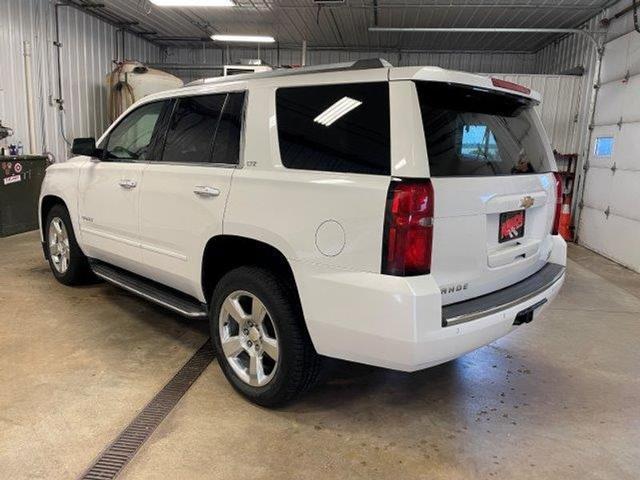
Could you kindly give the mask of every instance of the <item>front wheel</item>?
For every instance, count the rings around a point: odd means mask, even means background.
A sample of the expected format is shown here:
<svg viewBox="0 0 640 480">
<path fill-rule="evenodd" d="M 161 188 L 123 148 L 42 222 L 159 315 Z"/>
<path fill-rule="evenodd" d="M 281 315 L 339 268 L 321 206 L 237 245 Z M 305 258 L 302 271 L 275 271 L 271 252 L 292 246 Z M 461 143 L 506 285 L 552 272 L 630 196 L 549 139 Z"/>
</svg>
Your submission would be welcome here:
<svg viewBox="0 0 640 480">
<path fill-rule="evenodd" d="M 210 313 L 211 336 L 221 369 L 234 388 L 251 401 L 263 406 L 273 407 L 291 400 L 311 387 L 317 378 L 320 370 L 320 359 L 313 347 L 305 327 L 295 291 L 273 273 L 265 269 L 254 267 L 241 267 L 228 273 L 220 280 L 213 295 Z"/>
<path fill-rule="evenodd" d="M 50 210 L 45 221 L 44 232 L 46 244 L 47 254 L 51 270 L 58 281 L 66 285 L 77 285 L 89 283 L 92 277 L 88 261 L 77 243 L 68 211 L 63 205 L 55 205 Z"/>
</svg>

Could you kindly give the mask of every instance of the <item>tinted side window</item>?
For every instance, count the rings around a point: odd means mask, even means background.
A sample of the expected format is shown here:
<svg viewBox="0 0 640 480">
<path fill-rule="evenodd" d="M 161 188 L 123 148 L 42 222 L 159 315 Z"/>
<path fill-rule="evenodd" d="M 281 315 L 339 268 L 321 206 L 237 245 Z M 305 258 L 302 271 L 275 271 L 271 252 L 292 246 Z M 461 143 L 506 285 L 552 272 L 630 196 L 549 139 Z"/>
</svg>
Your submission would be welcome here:
<svg viewBox="0 0 640 480">
<path fill-rule="evenodd" d="M 388 83 L 373 83 L 284 88 L 277 90 L 276 98 L 278 133 L 282 163 L 288 168 L 299 169 L 386 175 L 390 175 L 390 135 L 389 90 Z"/>
<path fill-rule="evenodd" d="M 105 155 L 107 159 L 126 160 L 146 160 L 151 152 L 151 142 L 155 127 L 166 102 L 164 101 L 146 104 L 133 111 L 116 126 L 109 135 Z"/>
<path fill-rule="evenodd" d="M 210 162 L 216 130 L 220 114 L 227 94 L 218 94 L 193 97 L 184 97 L 179 99 L 169 122 L 162 159 L 166 162 L 179 163 L 203 163 Z"/>
<path fill-rule="evenodd" d="M 242 126 L 242 118 L 245 94 L 243 93 L 229 93 L 224 107 L 215 136 L 215 142 L 213 156 L 213 163 L 239 164 L 240 143 Z"/>
</svg>

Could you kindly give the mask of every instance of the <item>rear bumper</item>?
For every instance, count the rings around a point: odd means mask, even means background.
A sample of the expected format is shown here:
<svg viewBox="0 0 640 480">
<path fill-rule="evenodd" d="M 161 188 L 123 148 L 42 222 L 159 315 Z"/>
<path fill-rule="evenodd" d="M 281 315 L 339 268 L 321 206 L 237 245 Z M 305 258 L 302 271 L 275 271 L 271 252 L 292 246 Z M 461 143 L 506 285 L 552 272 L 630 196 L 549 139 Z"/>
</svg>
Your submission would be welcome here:
<svg viewBox="0 0 640 480">
<path fill-rule="evenodd" d="M 465 302 L 442 307 L 440 289 L 431 276 L 404 278 L 370 273 L 328 272 L 315 265 L 295 265 L 294 269 L 308 329 L 316 350 L 323 355 L 403 371 L 415 371 L 446 362 L 492 342 L 517 328 L 514 323 L 519 313 L 531 310 L 534 319 L 557 295 L 565 280 L 566 246 L 561 239 L 556 239 L 558 251 L 554 252 L 546 266 L 530 278 L 497 292 Z"/>
<path fill-rule="evenodd" d="M 442 327 L 450 327 L 495 314 L 523 304 L 529 300 L 548 290 L 564 276 L 565 267 L 559 264 L 548 263 L 539 271 L 522 281 L 501 290 L 466 301 L 444 306 L 442 310 Z M 543 298 L 540 302 L 544 302 Z"/>
</svg>

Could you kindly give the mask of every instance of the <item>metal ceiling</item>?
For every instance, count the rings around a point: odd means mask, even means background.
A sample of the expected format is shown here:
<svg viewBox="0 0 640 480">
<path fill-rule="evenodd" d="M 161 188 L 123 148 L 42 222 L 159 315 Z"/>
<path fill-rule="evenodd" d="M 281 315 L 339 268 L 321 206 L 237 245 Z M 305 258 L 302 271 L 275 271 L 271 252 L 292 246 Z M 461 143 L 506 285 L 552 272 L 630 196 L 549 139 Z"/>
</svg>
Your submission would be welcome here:
<svg viewBox="0 0 640 480">
<path fill-rule="evenodd" d="M 493 33 L 369 32 L 371 26 L 390 27 L 527 28 L 575 28 L 615 2 L 610 0 L 445 0 L 420 2 L 407 0 L 346 0 L 343 4 L 319 6 L 311 0 L 235 0 L 238 6 L 231 8 L 163 8 L 155 6 L 147 0 L 104 0 L 100 3 L 81 0 L 72 0 L 98 15 L 109 17 L 113 23 L 123 23 L 126 29 L 142 33 L 146 38 L 159 45 L 202 45 L 212 33 L 251 34 L 273 35 L 281 46 L 299 45 L 305 39 L 310 48 L 434 51 L 488 51 L 533 52 L 553 41 L 559 35 L 547 33 Z"/>
</svg>

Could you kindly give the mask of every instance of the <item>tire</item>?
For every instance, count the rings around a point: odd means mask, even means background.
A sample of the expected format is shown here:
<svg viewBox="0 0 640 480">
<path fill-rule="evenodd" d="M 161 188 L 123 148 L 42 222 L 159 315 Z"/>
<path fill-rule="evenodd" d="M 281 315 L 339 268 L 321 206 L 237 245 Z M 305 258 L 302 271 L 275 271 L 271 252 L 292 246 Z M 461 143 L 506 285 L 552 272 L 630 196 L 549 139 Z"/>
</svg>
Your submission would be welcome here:
<svg viewBox="0 0 640 480">
<path fill-rule="evenodd" d="M 289 402 L 312 387 L 320 374 L 321 358 L 315 351 L 305 326 L 296 291 L 271 271 L 262 268 L 246 266 L 230 271 L 220 280 L 213 293 L 210 312 L 210 325 L 212 342 L 222 371 L 235 390 L 252 402 L 265 407 L 275 407 Z M 245 313 L 251 313 L 239 324 L 229 312 L 233 311 L 238 319 L 238 309 L 231 309 L 230 305 L 239 305 Z M 263 376 L 251 374 L 252 357 L 256 359 L 256 365 L 261 364 Z M 277 344 L 277 362 L 272 359 L 274 338 Z M 260 305 L 264 306 L 265 313 L 261 322 L 259 312 L 263 311 Z M 227 355 L 233 351 L 241 352 L 234 357 Z"/>
<path fill-rule="evenodd" d="M 60 283 L 70 286 L 87 284 L 92 282 L 94 277 L 90 269 L 88 261 L 77 243 L 68 211 L 63 205 L 57 204 L 52 207 L 47 216 L 44 227 L 45 246 L 50 267 L 54 276 Z M 60 244 L 64 250 L 60 250 Z"/>
</svg>

